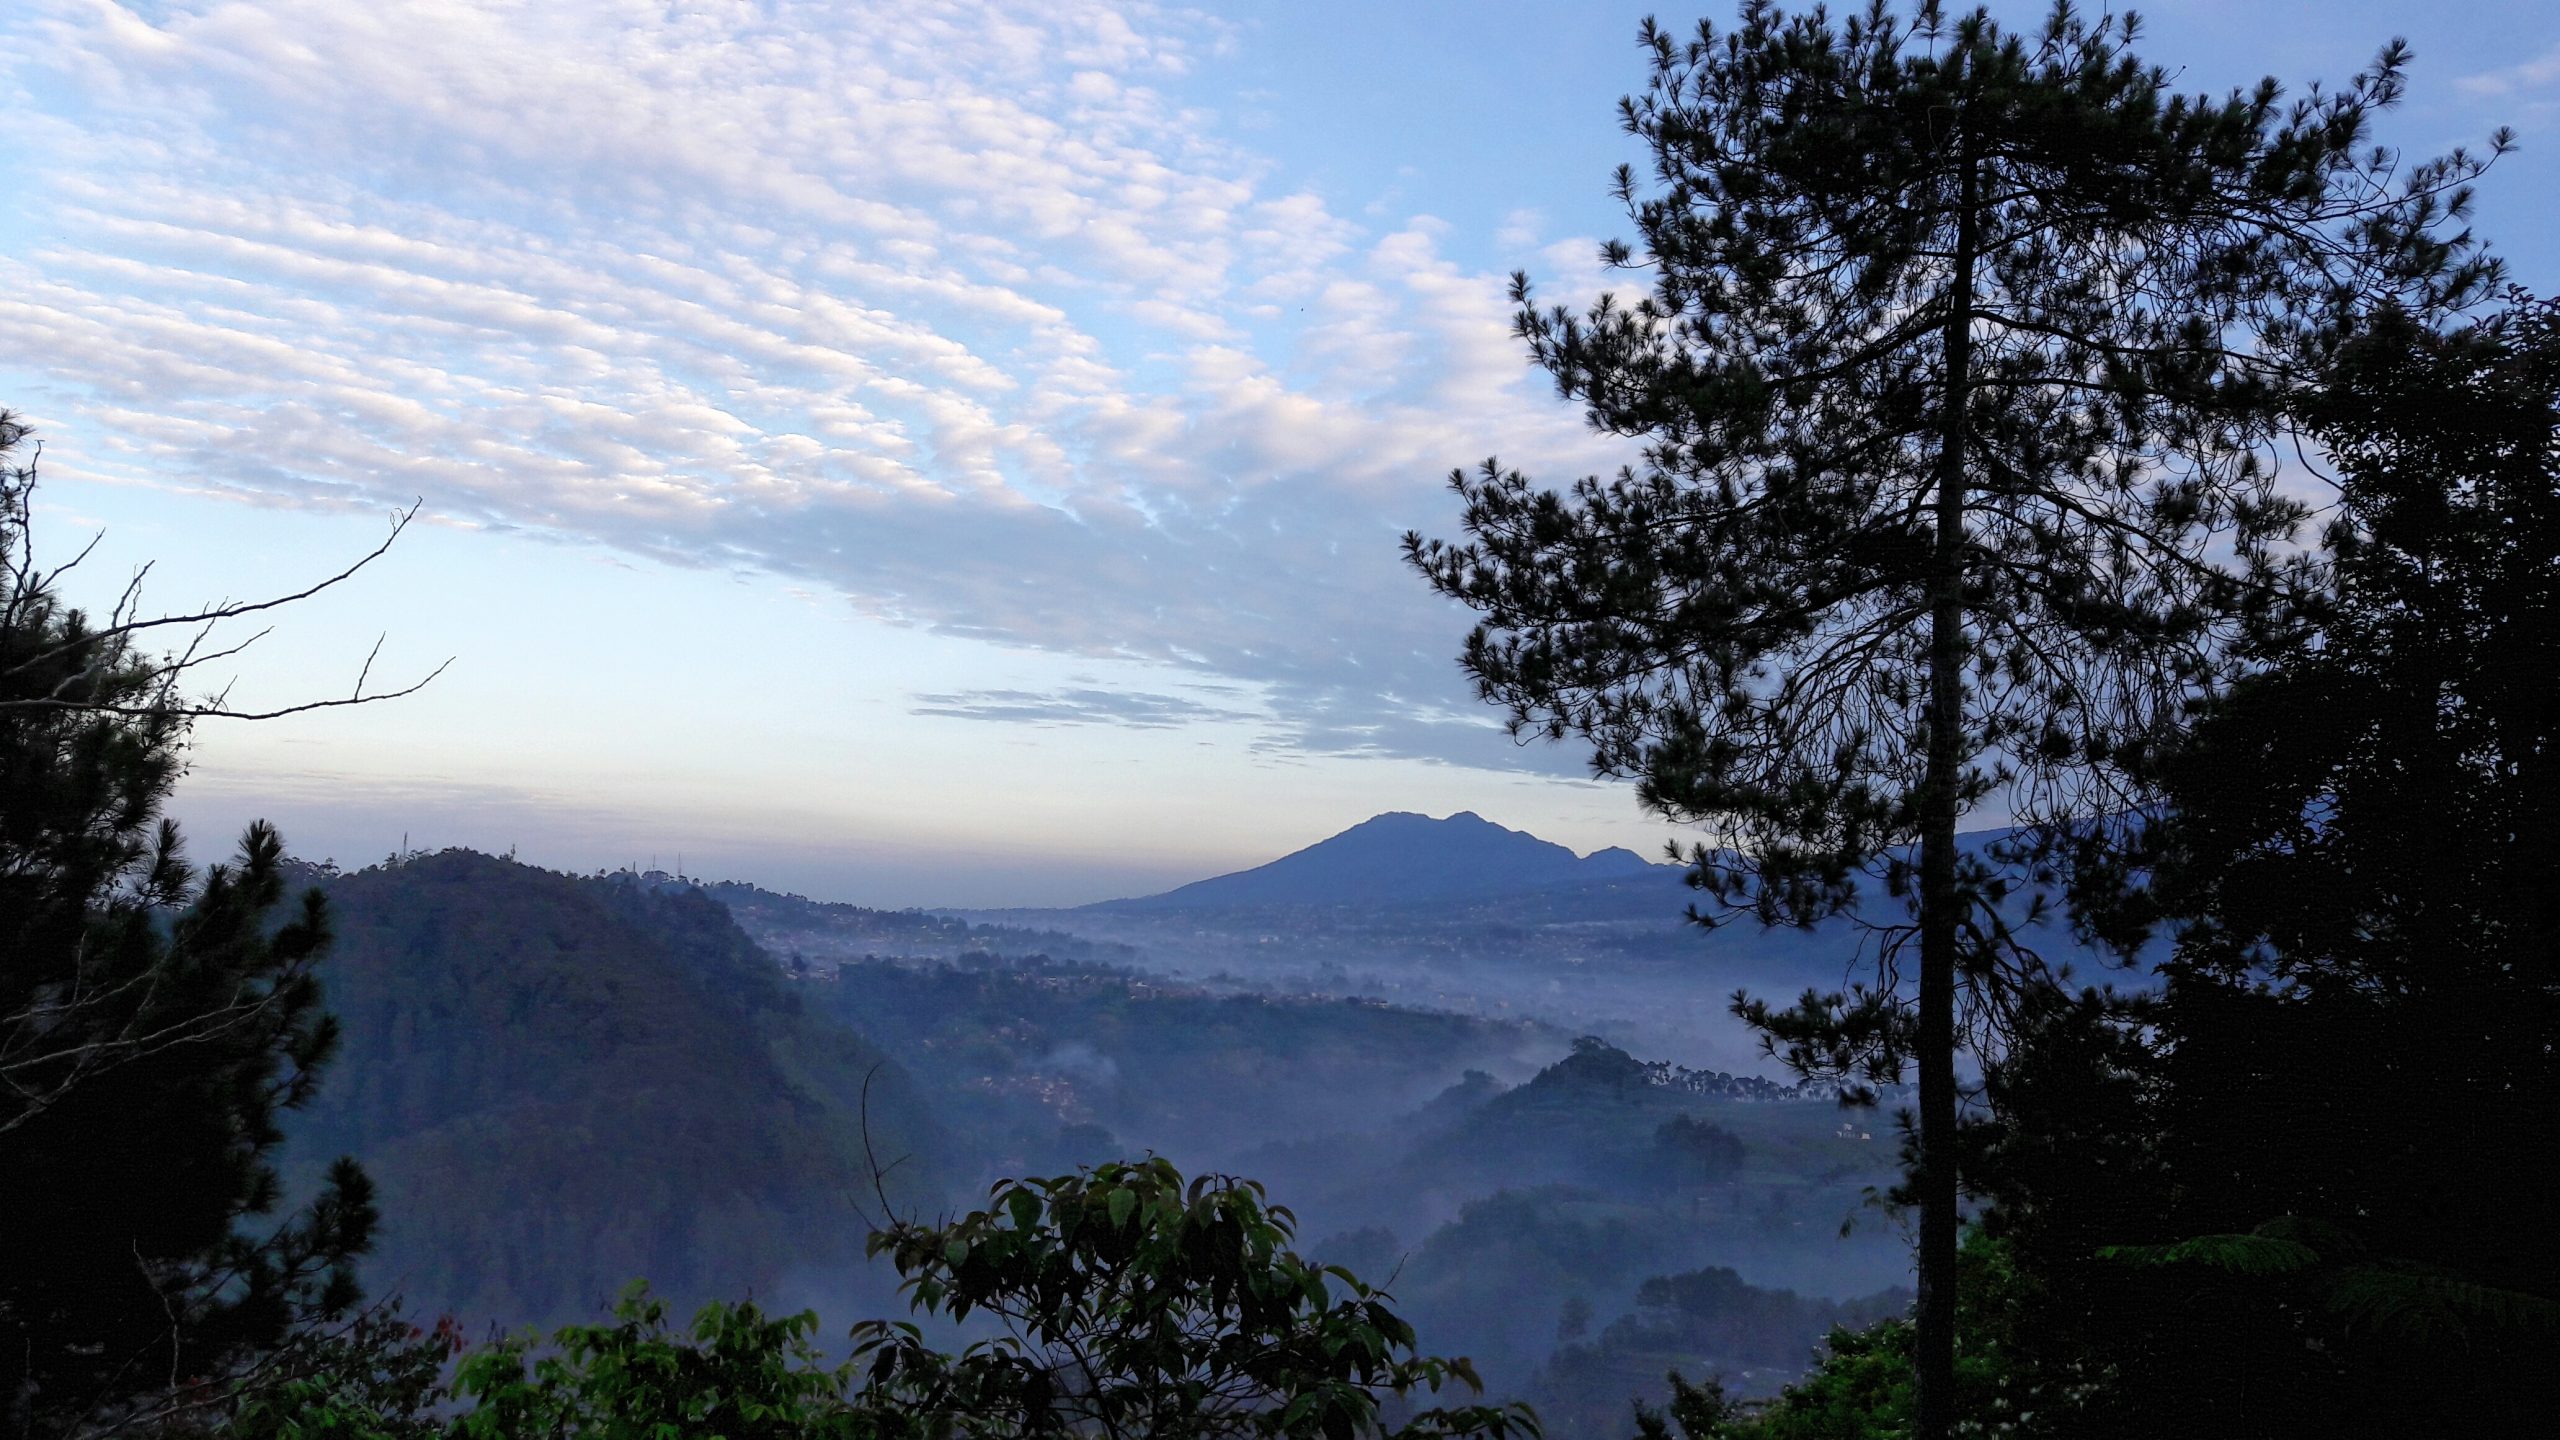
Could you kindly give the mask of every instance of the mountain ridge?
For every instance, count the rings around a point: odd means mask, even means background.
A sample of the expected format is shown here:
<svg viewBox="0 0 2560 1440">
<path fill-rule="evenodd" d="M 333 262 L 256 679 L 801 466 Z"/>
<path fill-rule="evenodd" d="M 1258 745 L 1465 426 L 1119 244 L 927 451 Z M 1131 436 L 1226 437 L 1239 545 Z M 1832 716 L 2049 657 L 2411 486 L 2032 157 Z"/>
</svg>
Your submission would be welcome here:
<svg viewBox="0 0 2560 1440">
<path fill-rule="evenodd" d="M 1675 867 L 1653 864 L 1625 848 L 1609 847 L 1581 857 L 1568 848 L 1462 810 L 1445 818 L 1390 810 L 1260 866 L 1194 882 L 1159 894 L 1100 902 L 1081 908 L 1106 911 L 1144 911 L 1298 905 L 1334 906 L 1475 899 L 1580 882 L 1623 880 L 1677 872 Z"/>
</svg>

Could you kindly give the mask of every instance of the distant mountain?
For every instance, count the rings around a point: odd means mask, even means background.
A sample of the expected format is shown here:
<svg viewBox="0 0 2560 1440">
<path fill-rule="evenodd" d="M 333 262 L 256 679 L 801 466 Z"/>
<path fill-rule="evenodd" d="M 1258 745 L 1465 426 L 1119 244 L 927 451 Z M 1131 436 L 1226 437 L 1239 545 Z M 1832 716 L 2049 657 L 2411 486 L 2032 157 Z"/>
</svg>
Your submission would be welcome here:
<svg viewBox="0 0 2560 1440">
<path fill-rule="evenodd" d="M 1583 857 L 1576 871 L 1569 879 L 1575 883 L 1633 878 L 1640 879 L 1675 878 L 1685 873 L 1685 867 L 1650 861 L 1635 852 L 1622 847 L 1607 847 Z"/>
<path fill-rule="evenodd" d="M 1584 858 L 1565 847 L 1463 812 L 1441 820 L 1404 811 L 1377 816 L 1316 844 L 1256 868 L 1200 881 L 1154 896 L 1106 902 L 1090 908 L 1140 911 L 1242 907 L 1373 905 L 1479 899 L 1554 886 L 1679 874 L 1674 867 L 1652 865 L 1628 850 L 1611 847 Z"/>
</svg>

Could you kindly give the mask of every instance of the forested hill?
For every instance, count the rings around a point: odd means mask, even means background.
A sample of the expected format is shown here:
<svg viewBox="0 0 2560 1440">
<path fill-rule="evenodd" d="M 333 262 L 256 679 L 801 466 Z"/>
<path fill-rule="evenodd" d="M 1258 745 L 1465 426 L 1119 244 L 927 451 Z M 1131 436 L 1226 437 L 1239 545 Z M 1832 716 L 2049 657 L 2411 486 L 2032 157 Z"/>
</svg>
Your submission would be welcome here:
<svg viewBox="0 0 2560 1440">
<path fill-rule="evenodd" d="M 1672 1364 L 1709 1368 L 1756 1392 L 1792 1376 L 1831 1322 L 1892 1310 L 1907 1262 L 1884 1233 L 1836 1234 L 1866 1188 L 1891 1181 L 1890 1155 L 1823 1096 L 1762 1080 L 1684 1071 L 1530 1022 L 1327 996 L 1230 991 L 1044 952 L 1084 942 L 1053 932 L 841 907 L 642 874 L 574 878 L 455 850 L 323 881 L 340 935 L 323 979 L 347 1041 L 295 1135 L 302 1164 L 353 1152 L 381 1182 L 385 1235 L 364 1269 L 372 1292 L 404 1294 L 413 1313 L 521 1325 L 590 1320 L 627 1281 L 643 1276 L 678 1305 L 740 1293 L 837 1317 L 900 1313 L 885 1273 L 862 1265 L 861 1080 L 877 1070 L 870 1107 L 877 1147 L 911 1213 L 974 1193 L 990 1178 L 1142 1153 L 1270 1181 L 1302 1219 L 1312 1253 L 1390 1275 L 1415 1322 L 1484 1365 L 1501 1395 L 1537 1398 L 1591 1433 L 1609 1433 L 1630 1389 L 1653 1392 Z"/>
<path fill-rule="evenodd" d="M 849 1200 L 865 1173 L 859 1118 L 866 1075 L 873 1142 L 910 1197 L 938 1200 L 936 1133 L 908 1077 L 853 1031 L 815 1011 L 718 904 L 692 891 L 658 893 L 628 880 L 569 877 L 461 850 L 333 878 L 326 885 L 339 937 L 324 976 L 329 1006 L 344 1022 L 344 1045 L 315 1104 L 297 1120 L 294 1145 L 307 1163 L 353 1152 L 381 1183 L 385 1238 L 366 1268 L 374 1289 L 404 1291 L 415 1311 L 513 1323 L 583 1319 L 635 1276 L 682 1300 L 776 1292 L 792 1270 L 824 1269 L 836 1285 L 861 1251 L 861 1226 Z"/>
<path fill-rule="evenodd" d="M 623 872 L 622 881 L 657 890 L 697 890 L 722 904 L 746 932 L 780 961 L 829 962 L 874 957 L 955 959 L 969 954 L 1041 955 L 1062 961 L 1120 963 L 1135 957 L 1129 946 L 1097 942 L 1055 930 L 982 923 L 919 909 L 885 910 L 772 891 L 739 881 L 689 882 L 653 872 L 637 875 Z"/>
</svg>

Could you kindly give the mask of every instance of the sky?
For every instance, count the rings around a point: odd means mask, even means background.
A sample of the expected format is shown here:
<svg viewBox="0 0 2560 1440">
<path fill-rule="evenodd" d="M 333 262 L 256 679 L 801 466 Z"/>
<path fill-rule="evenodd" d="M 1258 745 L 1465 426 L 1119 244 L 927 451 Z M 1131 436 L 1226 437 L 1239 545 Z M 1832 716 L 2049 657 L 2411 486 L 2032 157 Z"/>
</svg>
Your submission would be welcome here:
<svg viewBox="0 0 2560 1440">
<path fill-rule="evenodd" d="M 1584 850 L 1670 838 L 1568 746 L 1513 743 L 1454 664 L 1469 619 L 1401 566 L 1398 536 L 1455 531 L 1447 472 L 1493 454 L 1557 484 L 1620 459 L 1527 363 L 1507 324 L 1510 271 L 1569 303 L 1608 288 L 1597 245 L 1628 230 L 1607 181 L 1634 153 L 1613 106 L 1644 74 L 1632 37 L 1648 6 L 1491 0 L 1312 0 L 1196 9 L 1112 1 L 586 0 L 15 0 L 0 9 L 0 68 L 19 97 L 0 114 L 0 396 L 44 438 L 38 551 L 58 561 L 102 534 L 70 588 L 100 604 L 147 564 L 146 600 L 162 611 L 298 588 L 370 549 L 413 501 L 420 516 L 379 563 L 277 621 L 216 683 L 244 706 L 345 694 L 379 637 L 376 682 L 450 668 L 410 699 L 199 731 L 175 808 L 209 859 L 253 816 L 274 818 L 298 853 L 362 865 L 396 849 L 468 845 L 570 870 L 651 864 L 879 905 L 1048 905 L 1141 893 L 1274 858 L 1383 810 L 1470 811 Z M 2187 0 L 2147 8 L 2143 52 L 2191 90 L 2348 77 L 2393 35 L 2415 47 L 2412 93 L 2381 138 L 2428 155 L 2514 127 L 2522 147 L 2484 181 L 2476 223 L 2528 287 L 2560 289 L 2560 5 Z"/>
</svg>

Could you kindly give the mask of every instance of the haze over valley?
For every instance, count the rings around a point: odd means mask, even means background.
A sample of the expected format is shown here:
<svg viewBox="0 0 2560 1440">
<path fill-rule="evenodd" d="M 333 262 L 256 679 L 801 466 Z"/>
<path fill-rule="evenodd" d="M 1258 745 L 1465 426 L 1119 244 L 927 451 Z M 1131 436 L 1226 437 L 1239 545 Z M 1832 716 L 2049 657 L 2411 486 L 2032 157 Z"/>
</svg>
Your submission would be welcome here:
<svg viewBox="0 0 2560 1440">
<path fill-rule="evenodd" d="M 1684 872 L 1618 851 L 1585 857 L 1476 817 L 1388 813 L 1271 864 L 1146 896 L 1064 910 L 879 910 L 658 871 L 569 876 L 466 851 L 423 853 L 322 879 L 342 932 L 324 980 L 366 1070 L 293 1123 L 297 1154 L 366 1154 L 398 1214 L 366 1272 L 419 1307 L 481 1324 L 555 1324 L 588 1314 L 635 1274 L 682 1303 L 746 1292 L 840 1313 L 892 1304 L 894 1285 L 860 1258 L 865 1216 L 881 1204 L 947 1209 L 999 1178 L 1157 1152 L 1193 1173 L 1249 1174 L 1286 1199 L 1317 1257 L 1386 1276 L 1412 1318 L 1497 1377 L 1497 1389 L 1608 1429 L 1626 1383 L 1650 1393 L 1670 1364 L 1707 1365 L 1757 1394 L 1796 1374 L 1826 1328 L 1893 1312 L 1909 1279 L 1905 1239 L 1869 1198 L 1896 1175 L 1890 1120 L 1783 1078 L 1709 995 L 1836 982 L 1856 943 L 1847 933 L 1706 935 L 1684 920 Z M 515 1221 L 492 1226 L 463 1196 L 528 1196 Z M 644 1154 L 613 1137 L 652 1135 Z"/>
<path fill-rule="evenodd" d="M 1704 13 L 1546 0 L 6 0 L 0 15 L 0 1011 L 0 1440 L 2270 1440 L 2537 1434 L 2560 1409 L 2560 1230 L 2528 1177 L 2560 1166 L 2560 421 L 2560 4 L 2448 5 L 1715 0 Z"/>
</svg>

